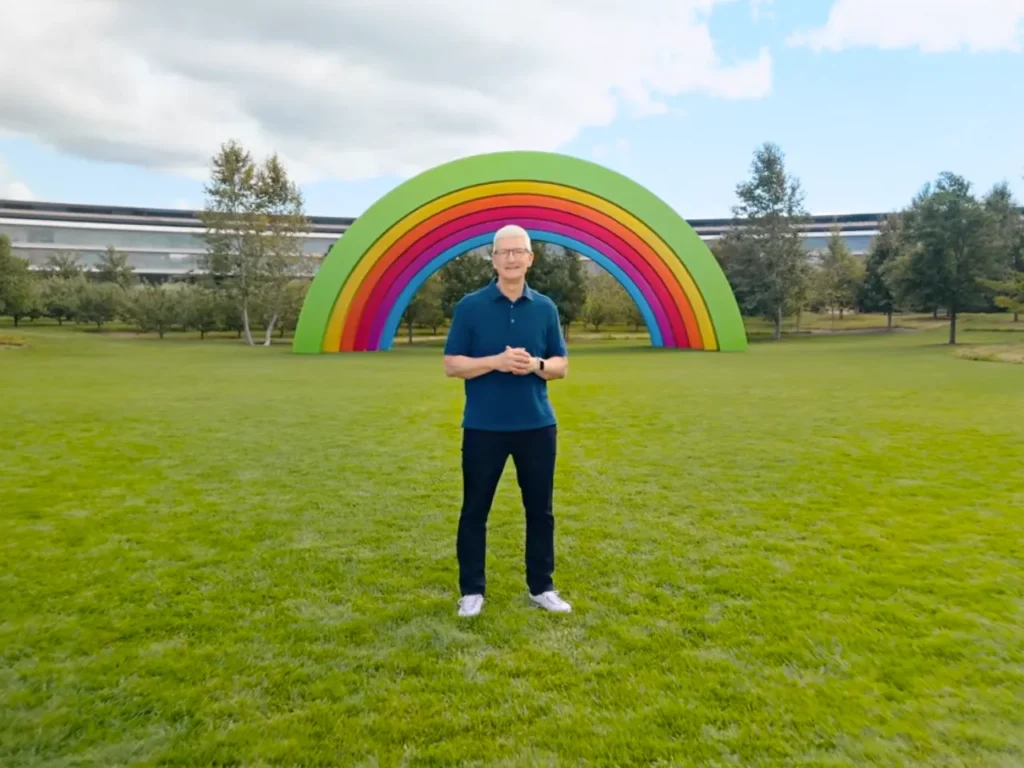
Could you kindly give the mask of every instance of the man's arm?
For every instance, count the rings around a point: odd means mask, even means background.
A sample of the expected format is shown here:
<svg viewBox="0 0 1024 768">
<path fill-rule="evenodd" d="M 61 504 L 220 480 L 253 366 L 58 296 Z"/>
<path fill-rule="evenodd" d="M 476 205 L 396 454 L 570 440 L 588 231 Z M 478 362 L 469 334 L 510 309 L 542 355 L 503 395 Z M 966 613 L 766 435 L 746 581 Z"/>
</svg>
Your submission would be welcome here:
<svg viewBox="0 0 1024 768">
<path fill-rule="evenodd" d="M 552 304 L 548 322 L 547 343 L 544 360 L 544 369 L 540 371 L 540 359 L 534 359 L 531 363 L 532 372 L 548 381 L 563 378 L 567 375 L 568 369 L 567 351 L 562 331 L 561 323 L 557 308 Z"/>
<path fill-rule="evenodd" d="M 464 355 L 444 355 L 444 369 L 446 376 L 454 378 L 469 379 L 475 378 L 498 369 L 498 363 L 500 356 L 491 356 L 475 358 Z"/>
<path fill-rule="evenodd" d="M 544 358 L 544 367 L 542 371 L 540 368 L 540 358 L 534 358 L 532 362 L 531 371 L 540 377 L 548 381 L 563 378 L 567 375 L 568 364 L 567 357 L 559 355 L 546 358 Z"/>
<path fill-rule="evenodd" d="M 512 363 L 514 354 L 508 350 L 501 354 L 486 356 L 474 357 L 469 314 L 469 309 L 460 301 L 455 308 L 449 333 L 445 344 L 443 362 L 445 375 L 452 378 L 471 379 L 496 371 L 508 372 Z"/>
</svg>

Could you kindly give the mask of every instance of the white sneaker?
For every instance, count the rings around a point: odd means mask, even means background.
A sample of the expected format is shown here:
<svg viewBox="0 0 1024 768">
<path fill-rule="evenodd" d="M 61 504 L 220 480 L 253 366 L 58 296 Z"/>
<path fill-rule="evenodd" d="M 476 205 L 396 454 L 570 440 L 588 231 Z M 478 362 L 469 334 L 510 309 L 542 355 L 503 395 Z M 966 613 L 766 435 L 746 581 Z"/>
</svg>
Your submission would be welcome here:
<svg viewBox="0 0 1024 768">
<path fill-rule="evenodd" d="M 462 617 L 468 617 L 477 616 L 481 611 L 484 600 L 482 595 L 474 594 L 476 595 L 467 595 L 460 598 L 458 615 Z"/>
<path fill-rule="evenodd" d="M 557 591 L 548 591 L 538 595 L 530 595 L 530 600 L 537 606 L 553 612 L 562 613 L 572 613 L 571 605 L 561 599 Z"/>
</svg>

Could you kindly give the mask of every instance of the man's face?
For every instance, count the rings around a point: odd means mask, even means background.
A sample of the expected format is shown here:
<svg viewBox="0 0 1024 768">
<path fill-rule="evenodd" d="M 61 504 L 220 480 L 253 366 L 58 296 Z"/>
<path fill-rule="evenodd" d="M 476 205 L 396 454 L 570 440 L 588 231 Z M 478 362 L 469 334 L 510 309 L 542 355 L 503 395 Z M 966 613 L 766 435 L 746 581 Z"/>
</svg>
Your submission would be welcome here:
<svg viewBox="0 0 1024 768">
<path fill-rule="evenodd" d="M 526 239 L 521 236 L 512 236 L 498 239 L 495 245 L 492 256 L 492 262 L 497 273 L 502 279 L 517 281 L 525 278 L 526 272 L 533 262 L 533 252 L 526 244 Z"/>
</svg>

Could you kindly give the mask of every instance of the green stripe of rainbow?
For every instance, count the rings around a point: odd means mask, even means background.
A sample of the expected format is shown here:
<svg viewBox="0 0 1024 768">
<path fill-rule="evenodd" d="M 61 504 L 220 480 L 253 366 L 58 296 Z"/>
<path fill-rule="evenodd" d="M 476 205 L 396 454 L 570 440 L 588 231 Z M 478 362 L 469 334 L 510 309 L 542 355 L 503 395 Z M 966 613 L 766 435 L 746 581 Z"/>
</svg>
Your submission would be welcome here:
<svg viewBox="0 0 1024 768">
<path fill-rule="evenodd" d="M 326 257 L 309 290 L 297 327 L 293 348 L 301 353 L 389 349 L 405 308 L 423 282 L 443 264 L 470 249 L 490 243 L 493 233 L 505 223 L 522 224 L 535 240 L 564 244 L 598 261 L 624 285 L 644 315 L 654 346 L 733 351 L 746 349 L 747 339 L 735 298 L 715 258 L 693 229 L 659 198 L 626 177 L 592 163 L 562 155 L 532 152 L 509 152 L 475 156 L 448 163 L 414 177 L 380 199 L 357 219 Z"/>
</svg>

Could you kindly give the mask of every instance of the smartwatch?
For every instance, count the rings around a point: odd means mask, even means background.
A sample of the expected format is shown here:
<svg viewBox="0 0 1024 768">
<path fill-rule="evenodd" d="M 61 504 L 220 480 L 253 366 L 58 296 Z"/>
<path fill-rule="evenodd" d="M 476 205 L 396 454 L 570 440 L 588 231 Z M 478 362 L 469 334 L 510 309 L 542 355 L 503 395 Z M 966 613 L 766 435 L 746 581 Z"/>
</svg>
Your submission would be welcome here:
<svg viewBox="0 0 1024 768">
<path fill-rule="evenodd" d="M 539 362 L 539 368 L 540 372 L 545 370 L 545 360 L 542 358 L 538 358 Z"/>
</svg>

